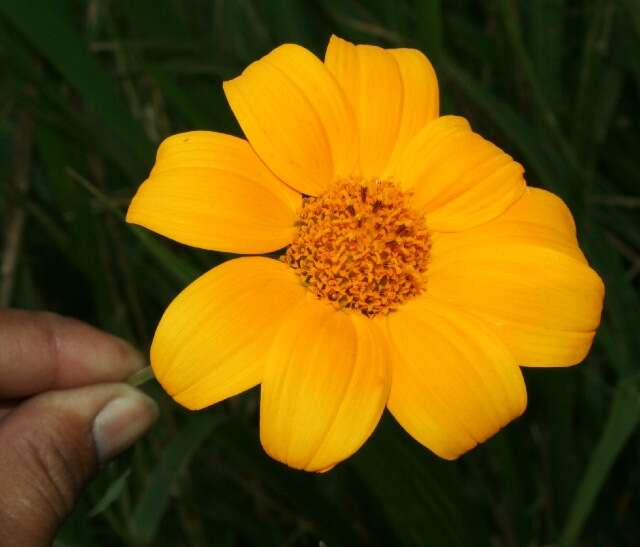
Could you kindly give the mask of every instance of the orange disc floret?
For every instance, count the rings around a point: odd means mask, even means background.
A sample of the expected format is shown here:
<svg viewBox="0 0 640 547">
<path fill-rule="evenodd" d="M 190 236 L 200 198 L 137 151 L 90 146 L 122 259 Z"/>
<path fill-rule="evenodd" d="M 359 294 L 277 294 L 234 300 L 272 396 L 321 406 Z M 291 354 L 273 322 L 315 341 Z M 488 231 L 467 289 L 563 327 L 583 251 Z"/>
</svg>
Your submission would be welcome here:
<svg viewBox="0 0 640 547">
<path fill-rule="evenodd" d="M 397 306 L 421 293 L 424 287 L 424 278 L 429 256 L 430 240 L 423 215 L 412 209 L 408 202 L 408 196 L 390 181 L 377 179 L 369 181 L 349 179 L 337 183 L 320 196 L 305 198 L 296 223 L 297 231 L 282 260 L 297 272 L 311 291 L 319 298 L 330 301 L 337 308 L 356 310 L 370 318 L 394 310 Z"/>
</svg>

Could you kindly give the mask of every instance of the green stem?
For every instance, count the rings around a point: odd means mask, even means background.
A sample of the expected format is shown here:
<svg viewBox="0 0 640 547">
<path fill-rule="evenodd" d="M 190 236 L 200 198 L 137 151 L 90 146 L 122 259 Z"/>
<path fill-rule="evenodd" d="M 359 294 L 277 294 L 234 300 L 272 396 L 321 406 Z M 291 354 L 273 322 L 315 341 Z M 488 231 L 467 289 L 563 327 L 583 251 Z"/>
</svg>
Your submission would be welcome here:
<svg viewBox="0 0 640 547">
<path fill-rule="evenodd" d="M 128 379 L 126 383 L 132 386 L 137 387 L 141 385 L 154 378 L 153 370 L 149 365 L 131 375 Z"/>
</svg>

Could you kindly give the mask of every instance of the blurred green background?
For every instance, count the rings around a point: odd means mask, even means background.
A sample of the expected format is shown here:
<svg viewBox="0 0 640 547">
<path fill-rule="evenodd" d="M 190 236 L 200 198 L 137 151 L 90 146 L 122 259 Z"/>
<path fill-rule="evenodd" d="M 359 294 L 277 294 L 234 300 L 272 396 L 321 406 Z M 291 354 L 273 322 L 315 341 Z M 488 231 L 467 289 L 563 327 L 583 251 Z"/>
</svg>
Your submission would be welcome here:
<svg viewBox="0 0 640 547">
<path fill-rule="evenodd" d="M 437 460 L 387 417 L 361 451 L 326 475 L 295 472 L 271 460 L 261 451 L 257 431 L 257 389 L 199 413 L 183 413 L 155 384 L 144 387 L 161 402 L 162 418 L 147 438 L 101 471 L 58 537 L 59 546 L 435 546 L 628 546 L 640 543 L 640 439 L 635 431 L 640 419 L 640 182 L 640 102 L 640 4 L 639 0 L 440 1 L 152 0 L 1 0 L 0 5 L 0 196 L 3 274 L 0 285 L 0 306 L 49 309 L 78 317 L 123 336 L 146 349 L 163 309 L 187 283 L 228 256 L 188 249 L 122 222 L 128 201 L 152 165 L 156 145 L 167 135 L 192 128 L 240 133 L 221 91 L 221 82 L 283 41 L 300 43 L 321 56 L 331 32 L 356 42 L 421 48 L 433 62 L 440 78 L 443 112 L 466 115 L 476 129 L 525 164 L 529 184 L 550 189 L 567 200 L 576 217 L 581 245 L 607 284 L 606 312 L 591 355 L 581 367 L 525 371 L 530 403 L 527 413 L 490 441 L 454 463 Z"/>
</svg>

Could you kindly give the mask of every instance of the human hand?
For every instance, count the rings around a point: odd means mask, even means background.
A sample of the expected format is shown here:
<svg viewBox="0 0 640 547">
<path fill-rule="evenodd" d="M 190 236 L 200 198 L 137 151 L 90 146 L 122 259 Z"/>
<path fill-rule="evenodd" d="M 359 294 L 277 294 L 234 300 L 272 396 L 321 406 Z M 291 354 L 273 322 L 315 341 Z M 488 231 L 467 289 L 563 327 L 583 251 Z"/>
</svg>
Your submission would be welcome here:
<svg viewBox="0 0 640 547">
<path fill-rule="evenodd" d="M 97 466 L 125 449 L 147 430 L 157 416 L 157 407 L 154 401 L 139 391 L 121 382 L 145 365 L 142 356 L 127 343 L 81 322 L 49 313 L 14 310 L 0 310 L 0 546 L 37 547 L 50 545 L 58 527 L 71 509 L 81 489 L 96 472 Z"/>
</svg>

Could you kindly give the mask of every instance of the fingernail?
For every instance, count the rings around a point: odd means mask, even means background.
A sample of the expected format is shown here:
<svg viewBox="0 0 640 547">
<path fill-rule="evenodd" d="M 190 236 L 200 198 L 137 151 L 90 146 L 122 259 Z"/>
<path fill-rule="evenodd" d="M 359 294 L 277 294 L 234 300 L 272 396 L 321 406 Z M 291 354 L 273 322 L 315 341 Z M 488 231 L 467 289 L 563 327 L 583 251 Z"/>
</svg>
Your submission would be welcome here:
<svg viewBox="0 0 640 547">
<path fill-rule="evenodd" d="M 99 412 L 94 421 L 92 430 L 98 458 L 101 463 L 113 457 L 123 451 L 144 434 L 157 418 L 158 414 L 158 407 L 154 401 L 139 391 L 128 387 L 126 395 L 122 395 L 111 401 Z"/>
</svg>

